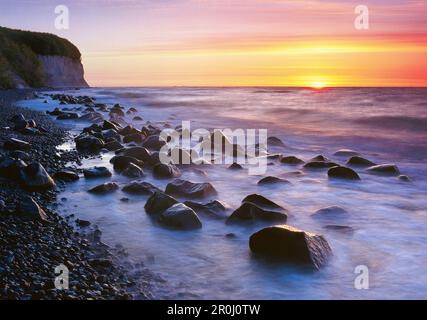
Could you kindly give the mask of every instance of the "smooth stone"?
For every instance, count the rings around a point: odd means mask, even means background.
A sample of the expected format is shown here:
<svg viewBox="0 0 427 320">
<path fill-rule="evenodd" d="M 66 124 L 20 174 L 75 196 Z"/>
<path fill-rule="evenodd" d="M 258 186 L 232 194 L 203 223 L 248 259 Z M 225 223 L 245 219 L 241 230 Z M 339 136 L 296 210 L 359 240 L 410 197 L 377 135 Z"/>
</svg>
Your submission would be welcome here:
<svg viewBox="0 0 427 320">
<path fill-rule="evenodd" d="M 341 179 L 354 180 L 360 180 L 360 178 L 358 174 L 353 170 L 349 168 L 340 166 L 336 166 L 331 168 L 328 170 L 328 177 L 331 178 Z"/>
<path fill-rule="evenodd" d="M 398 179 L 405 182 L 409 182 L 412 180 L 408 177 L 410 176 L 404 175 L 400 175 L 399 174 Z"/>
<path fill-rule="evenodd" d="M 165 141 L 161 139 L 159 135 L 150 135 L 152 136 L 148 136 L 144 142 L 143 145 L 145 148 L 157 151 L 159 151 L 166 143 Z"/>
<path fill-rule="evenodd" d="M 89 190 L 88 191 L 88 192 L 97 194 L 101 194 L 110 193 L 115 191 L 119 189 L 119 186 L 114 182 L 109 182 L 97 186 Z"/>
<path fill-rule="evenodd" d="M 178 201 L 172 197 L 162 192 L 154 192 L 148 199 L 144 207 L 147 214 L 157 214 L 161 213 L 173 205 L 177 203 L 178 203 Z"/>
<path fill-rule="evenodd" d="M 361 167 L 365 166 L 367 167 L 376 165 L 376 164 L 367 159 L 364 158 L 359 156 L 353 156 L 345 163 L 348 165 L 357 166 L 361 166 Z"/>
<path fill-rule="evenodd" d="M 250 202 L 262 208 L 269 208 L 280 209 L 284 210 L 284 208 L 272 201 L 268 199 L 261 195 L 257 194 L 253 194 L 246 196 L 242 201 L 242 203 L 246 202 Z"/>
<path fill-rule="evenodd" d="M 167 209 L 163 212 L 159 214 L 158 218 L 158 222 L 167 226 L 182 230 L 187 230 L 198 229 L 202 227 L 202 224 L 197 214 L 192 209 L 181 203 L 176 203 Z"/>
<path fill-rule="evenodd" d="M 344 156 L 348 157 L 355 156 L 359 156 L 359 153 L 356 151 L 349 149 L 340 149 L 333 154 L 336 156 Z"/>
<path fill-rule="evenodd" d="M 322 161 L 324 162 L 329 161 L 328 158 L 324 157 L 326 156 L 320 155 L 318 155 L 310 159 L 310 161 Z"/>
<path fill-rule="evenodd" d="M 56 172 L 53 177 L 57 180 L 61 180 L 65 182 L 72 182 L 78 180 L 79 180 L 79 176 L 77 173 L 70 171 L 58 171 L 60 172 Z"/>
<path fill-rule="evenodd" d="M 196 213 L 211 217 L 211 218 L 220 219 L 226 218 L 226 216 L 225 212 L 231 208 L 226 204 L 218 200 L 214 200 L 204 204 L 192 201 L 186 201 L 183 203 L 192 209 L 196 212 Z"/>
<path fill-rule="evenodd" d="M 134 181 L 129 184 L 124 187 L 123 187 L 122 191 L 126 193 L 144 195 L 148 194 L 150 195 L 155 193 L 156 192 L 162 192 L 160 189 L 153 185 L 147 182 L 144 182 Z"/>
<path fill-rule="evenodd" d="M 38 204 L 33 198 L 29 196 L 26 196 L 18 202 L 16 210 L 18 214 L 22 216 L 31 220 L 35 220 L 39 221 L 46 222 L 48 221 L 48 217 L 46 213 Z"/>
<path fill-rule="evenodd" d="M 151 160 L 151 154 L 146 148 L 142 147 L 130 147 L 132 148 L 127 148 L 121 151 L 120 154 L 120 155 L 132 157 L 142 161 L 145 163 L 149 163 Z"/>
<path fill-rule="evenodd" d="M 349 215 L 348 211 L 338 206 L 330 206 L 318 210 L 310 216 L 314 217 L 312 218 L 321 219 L 342 219 L 343 217 L 347 218 Z"/>
<path fill-rule="evenodd" d="M 36 191 L 41 191 L 55 187 L 55 182 L 50 176 L 45 169 L 41 164 L 37 162 L 33 162 L 26 167 L 21 169 L 20 176 L 21 181 L 26 188 Z"/>
<path fill-rule="evenodd" d="M 237 163 L 235 163 L 231 164 L 228 168 L 228 169 L 235 170 L 240 170 L 244 168 L 239 164 Z"/>
<path fill-rule="evenodd" d="M 378 165 L 372 166 L 366 169 L 368 172 L 381 175 L 390 176 L 396 176 L 400 174 L 400 172 L 397 166 L 393 164 L 380 164 L 382 165 Z"/>
<path fill-rule="evenodd" d="M 241 222 L 245 222 L 266 221 L 279 221 L 285 223 L 287 219 L 287 214 L 283 212 L 275 211 L 264 209 L 251 202 L 244 202 L 240 207 L 233 212 L 227 220 L 226 223 Z"/>
<path fill-rule="evenodd" d="M 249 246 L 252 252 L 260 256 L 276 259 L 286 262 L 311 266 L 318 270 L 326 263 L 332 254 L 332 251 L 327 241 L 323 236 L 303 231 L 287 225 L 279 225 L 265 228 L 251 235 L 249 242 Z"/>
<path fill-rule="evenodd" d="M 107 120 L 104 120 L 102 127 L 103 130 L 107 130 L 112 129 L 116 131 L 117 132 L 119 131 L 119 127 L 115 124 Z"/>
<path fill-rule="evenodd" d="M 291 183 L 287 180 L 272 176 L 268 176 L 261 179 L 257 182 L 258 185 L 275 184 L 289 184 Z"/>
<path fill-rule="evenodd" d="M 352 234 L 354 233 L 354 229 L 352 227 L 343 225 L 327 225 L 323 227 L 328 230 L 329 230 L 346 234 Z"/>
<path fill-rule="evenodd" d="M 80 219 L 78 219 L 77 218 L 76 223 L 79 227 L 87 227 L 91 225 L 91 223 L 89 221 Z"/>
<path fill-rule="evenodd" d="M 172 195 L 185 197 L 190 198 L 201 198 L 217 194 L 216 190 L 211 183 L 194 183 L 190 181 L 179 179 L 177 179 L 170 183 L 166 186 L 165 193 Z"/>
<path fill-rule="evenodd" d="M 174 165 L 173 164 L 169 164 L 157 163 L 153 168 L 153 173 L 155 177 L 162 178 L 171 178 L 178 177 L 181 175 L 181 171 Z"/>
<path fill-rule="evenodd" d="M 8 138 L 4 143 L 4 148 L 8 150 L 13 150 L 28 151 L 31 149 L 31 145 L 27 142 L 14 138 Z"/>
<path fill-rule="evenodd" d="M 113 140 L 114 141 L 107 142 L 105 143 L 104 148 L 105 148 L 109 151 L 114 151 L 119 150 L 123 148 L 123 146 L 119 141 Z"/>
<path fill-rule="evenodd" d="M 104 142 L 99 138 L 89 135 L 85 134 L 76 138 L 75 137 L 76 148 L 81 151 L 100 152 L 98 151 L 104 147 Z"/>
<path fill-rule="evenodd" d="M 304 161 L 294 156 L 285 156 L 280 158 L 280 162 L 286 164 L 296 165 L 304 163 Z"/>
<path fill-rule="evenodd" d="M 282 140 L 276 137 L 272 136 L 267 138 L 267 144 L 270 145 L 275 146 L 279 146 L 284 147 L 285 145 L 282 141 Z"/>
<path fill-rule="evenodd" d="M 105 167 L 92 167 L 94 168 L 84 169 L 83 171 L 84 177 L 87 178 L 92 178 L 111 177 L 112 175 L 112 173 Z"/>
<path fill-rule="evenodd" d="M 305 163 L 303 167 L 309 169 L 322 169 L 334 167 L 339 165 L 337 164 L 332 162 L 326 161 L 311 161 L 306 163 Z"/>
<path fill-rule="evenodd" d="M 24 169 L 27 165 L 23 160 L 15 159 L 6 156 L 0 158 L 0 175 L 6 177 L 13 179 L 19 180 L 20 178 L 20 174 L 22 169 Z"/>
<path fill-rule="evenodd" d="M 132 133 L 134 134 L 130 134 L 123 137 L 123 142 L 126 143 L 134 142 L 138 143 L 142 143 L 144 139 L 145 136 L 139 133 Z"/>
<path fill-rule="evenodd" d="M 143 162 L 135 158 L 127 156 L 118 155 L 110 159 L 110 163 L 112 163 L 114 168 L 114 170 L 121 171 L 122 171 L 128 167 L 131 163 L 141 168 L 145 165 L 144 164 Z"/>
<path fill-rule="evenodd" d="M 127 167 L 120 173 L 124 176 L 131 178 L 139 178 L 143 176 L 144 174 L 143 170 L 140 167 L 133 163 L 129 163 Z"/>
</svg>

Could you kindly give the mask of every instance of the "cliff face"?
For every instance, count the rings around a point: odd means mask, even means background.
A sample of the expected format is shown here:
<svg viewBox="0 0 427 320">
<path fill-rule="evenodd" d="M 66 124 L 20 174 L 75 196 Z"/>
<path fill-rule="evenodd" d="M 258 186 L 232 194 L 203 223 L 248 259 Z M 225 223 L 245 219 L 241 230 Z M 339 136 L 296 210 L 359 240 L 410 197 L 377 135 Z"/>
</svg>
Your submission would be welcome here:
<svg viewBox="0 0 427 320">
<path fill-rule="evenodd" d="M 88 87 L 88 85 L 84 78 L 84 69 L 82 63 L 78 60 L 74 60 L 70 58 L 61 56 L 45 56 L 39 55 L 38 58 L 41 64 L 43 73 L 44 83 L 47 86 L 56 88 L 65 87 Z"/>
<path fill-rule="evenodd" d="M 0 89 L 22 88 L 35 87 L 52 87 L 56 88 L 67 87 L 89 87 L 84 78 L 84 73 L 83 66 L 81 62 L 81 54 L 77 47 L 66 39 L 64 39 L 52 34 L 17 30 L 0 27 Z"/>
</svg>

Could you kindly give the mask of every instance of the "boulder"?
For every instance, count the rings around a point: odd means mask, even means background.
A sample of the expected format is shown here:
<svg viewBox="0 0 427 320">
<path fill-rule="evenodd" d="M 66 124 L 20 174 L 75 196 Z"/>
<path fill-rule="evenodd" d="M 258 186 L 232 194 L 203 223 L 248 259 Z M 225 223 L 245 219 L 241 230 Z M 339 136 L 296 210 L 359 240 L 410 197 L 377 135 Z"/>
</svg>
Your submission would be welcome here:
<svg viewBox="0 0 427 320">
<path fill-rule="evenodd" d="M 119 134 L 123 136 L 125 136 L 133 134 L 141 134 L 141 131 L 135 128 L 131 125 L 129 125 L 119 130 Z"/>
<path fill-rule="evenodd" d="M 72 120 L 79 119 L 79 114 L 77 113 L 67 112 L 63 112 L 59 115 L 58 115 L 56 119 L 59 120 Z"/>
<path fill-rule="evenodd" d="M 105 143 L 104 148 L 108 150 L 109 151 L 114 151 L 119 150 L 123 148 L 123 145 L 118 141 L 114 140 Z"/>
<path fill-rule="evenodd" d="M 294 156 L 283 156 L 280 158 L 280 162 L 286 164 L 292 165 L 296 165 L 304 163 L 304 161 Z"/>
<path fill-rule="evenodd" d="M 147 195 L 145 194 L 151 195 L 155 193 L 156 192 L 162 192 L 160 189 L 153 185 L 147 182 L 144 182 L 134 181 L 129 184 L 124 187 L 123 187 L 122 191 L 126 193 L 142 195 Z"/>
<path fill-rule="evenodd" d="M 171 164 L 167 164 L 159 163 L 153 166 L 153 174 L 155 177 L 162 178 L 172 178 L 181 176 L 181 172 L 175 165 Z"/>
<path fill-rule="evenodd" d="M 286 145 L 282 142 L 282 140 L 274 136 L 270 136 L 272 137 L 268 137 L 267 140 L 268 145 L 277 146 L 285 147 L 284 146 Z"/>
<path fill-rule="evenodd" d="M 119 155 L 110 159 L 110 163 L 112 163 L 114 168 L 114 170 L 121 171 L 122 171 L 128 167 L 131 163 L 141 168 L 145 165 L 144 164 L 143 162 L 135 158 L 127 156 L 123 156 Z"/>
<path fill-rule="evenodd" d="M 102 127 L 102 130 L 107 130 L 112 129 L 116 131 L 117 132 L 119 131 L 119 127 L 115 124 L 114 123 L 107 120 L 104 120 Z"/>
<path fill-rule="evenodd" d="M 305 163 L 303 167 L 309 169 L 321 169 L 334 167 L 339 165 L 337 164 L 332 162 L 326 161 L 310 161 L 310 162 Z"/>
<path fill-rule="evenodd" d="M 121 151 L 120 155 L 132 157 L 147 163 L 151 162 L 151 154 L 146 148 L 142 147 L 130 147 L 132 148 L 127 148 L 122 151 Z"/>
<path fill-rule="evenodd" d="M 240 222 L 249 222 L 251 223 L 257 221 L 280 221 L 285 223 L 287 219 L 287 215 L 284 210 L 280 211 L 276 211 L 262 208 L 253 203 L 249 202 L 244 202 L 240 207 L 233 212 L 227 220 L 227 223 Z"/>
<path fill-rule="evenodd" d="M 98 152 L 104 147 L 104 143 L 101 139 L 91 135 L 83 134 L 75 139 L 76 147 L 78 151 L 91 152 Z"/>
<path fill-rule="evenodd" d="M 217 219 L 221 219 L 226 218 L 226 216 L 225 212 L 230 209 L 228 205 L 218 200 L 214 200 L 204 204 L 192 201 L 185 201 L 184 204 L 194 210 L 196 213 L 204 215 L 213 218 Z"/>
<path fill-rule="evenodd" d="M 268 199 L 261 195 L 257 194 L 252 194 L 250 195 L 249 195 L 242 200 L 242 203 L 246 202 L 250 202 L 262 208 L 267 208 L 280 209 L 284 210 L 284 208 L 272 201 Z"/>
<path fill-rule="evenodd" d="M 333 154 L 336 156 L 343 156 L 348 157 L 355 156 L 359 156 L 359 153 L 356 151 L 349 149 L 340 149 Z"/>
<path fill-rule="evenodd" d="M 217 193 L 215 189 L 211 183 L 193 183 L 193 182 L 181 179 L 177 179 L 170 183 L 166 187 L 165 192 L 170 195 L 180 196 L 190 198 L 201 198 L 216 194 Z"/>
<path fill-rule="evenodd" d="M 145 136 L 140 133 L 131 133 L 133 134 L 129 134 L 125 136 L 124 135 L 123 142 L 126 143 L 134 142 L 138 143 L 142 143 L 145 137 Z"/>
<path fill-rule="evenodd" d="M 28 165 L 23 161 L 18 159 L 14 159 L 6 156 L 0 158 L 0 175 L 8 178 L 20 180 L 20 174 L 21 170 L 25 168 Z"/>
<path fill-rule="evenodd" d="M 276 184 L 290 184 L 290 182 L 288 180 L 279 178 L 277 177 L 272 176 L 268 176 L 261 179 L 256 183 L 259 185 Z"/>
<path fill-rule="evenodd" d="M 409 182 L 412 180 L 408 177 L 410 176 L 404 175 L 399 175 L 398 178 L 400 181 Z"/>
<path fill-rule="evenodd" d="M 143 144 L 144 147 L 151 150 L 159 151 L 166 143 L 165 141 L 161 139 L 159 135 L 152 135 L 147 137 Z"/>
<path fill-rule="evenodd" d="M 202 224 L 197 214 L 192 209 L 181 203 L 176 203 L 167 209 L 163 212 L 159 214 L 158 218 L 158 222 L 167 226 L 172 227 L 177 229 L 186 230 L 197 229 L 202 227 Z"/>
<path fill-rule="evenodd" d="M 332 251 L 327 241 L 323 236 L 303 231 L 287 225 L 280 225 L 265 228 L 255 233 L 250 237 L 249 244 L 251 251 L 260 256 L 277 259 L 286 262 L 300 264 L 310 266 L 316 269 L 320 269 L 327 262 L 328 258 L 332 255 Z"/>
<path fill-rule="evenodd" d="M 4 143 L 4 149 L 15 151 L 13 150 L 28 151 L 31 149 L 31 145 L 27 142 L 14 138 L 8 138 Z"/>
<path fill-rule="evenodd" d="M 231 164 L 228 168 L 228 169 L 235 170 L 240 170 L 244 168 L 239 164 L 237 163 L 235 163 Z"/>
<path fill-rule="evenodd" d="M 104 194 L 113 192 L 119 189 L 119 186 L 114 182 L 109 182 L 97 186 L 89 190 L 88 191 L 88 192 L 98 194 Z"/>
<path fill-rule="evenodd" d="M 330 206 L 318 210 L 314 213 L 311 216 L 316 219 L 323 220 L 337 220 L 350 217 L 349 216 L 349 212 L 344 209 L 338 206 Z"/>
<path fill-rule="evenodd" d="M 48 222 L 48 217 L 46 213 L 38 204 L 33 198 L 29 196 L 26 196 L 18 202 L 16 209 L 17 213 L 25 218 L 32 220 L 44 222 Z"/>
<path fill-rule="evenodd" d="M 331 178 L 343 179 L 352 180 L 360 180 L 360 178 L 358 174 L 353 170 L 349 168 L 341 166 L 337 166 L 330 168 L 328 171 L 328 177 Z"/>
<path fill-rule="evenodd" d="M 365 167 L 373 166 L 376 164 L 369 160 L 359 156 L 352 156 L 346 163 L 347 165 Z"/>
<path fill-rule="evenodd" d="M 133 163 L 129 163 L 127 167 L 120 173 L 124 176 L 131 178 L 139 178 L 143 176 L 144 174 L 143 170 L 137 165 Z"/>
<path fill-rule="evenodd" d="M 24 168 L 21 169 L 20 174 L 20 179 L 24 187 L 36 191 L 41 191 L 55 187 L 55 182 L 50 176 L 45 169 L 41 164 L 37 162 L 33 162 Z"/>
<path fill-rule="evenodd" d="M 324 162 L 329 161 L 328 158 L 324 157 L 326 156 L 320 155 L 318 155 L 310 159 L 310 161 L 322 161 Z"/>
<path fill-rule="evenodd" d="M 147 214 L 157 214 L 161 213 L 173 205 L 177 203 L 178 203 L 178 201 L 172 197 L 162 192 L 154 192 L 148 199 L 144 207 Z"/>
<path fill-rule="evenodd" d="M 54 177 L 55 180 L 60 180 L 66 182 L 71 182 L 79 180 L 79 175 L 76 173 L 72 171 L 68 171 L 64 170 L 65 171 L 60 171 L 55 173 L 53 177 Z"/>
<path fill-rule="evenodd" d="M 366 169 L 369 173 L 377 174 L 381 175 L 390 176 L 397 176 L 401 173 L 400 172 L 397 166 L 393 164 L 380 164 L 382 165 L 378 165 L 372 166 Z"/>
<path fill-rule="evenodd" d="M 92 167 L 94 168 L 84 169 L 83 171 L 84 177 L 87 178 L 92 178 L 111 177 L 112 175 L 112 173 L 105 167 Z"/>
</svg>

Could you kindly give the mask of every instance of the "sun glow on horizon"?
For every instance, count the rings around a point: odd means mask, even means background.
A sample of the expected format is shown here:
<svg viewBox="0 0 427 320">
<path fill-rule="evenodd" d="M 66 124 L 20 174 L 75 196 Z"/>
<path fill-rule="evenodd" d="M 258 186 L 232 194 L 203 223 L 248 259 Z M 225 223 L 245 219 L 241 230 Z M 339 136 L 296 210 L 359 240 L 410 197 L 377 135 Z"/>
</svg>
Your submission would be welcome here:
<svg viewBox="0 0 427 320">
<path fill-rule="evenodd" d="M 314 89 L 322 89 L 326 87 L 327 87 L 327 83 L 323 81 L 317 81 L 310 83 L 309 86 L 310 87 Z"/>
</svg>

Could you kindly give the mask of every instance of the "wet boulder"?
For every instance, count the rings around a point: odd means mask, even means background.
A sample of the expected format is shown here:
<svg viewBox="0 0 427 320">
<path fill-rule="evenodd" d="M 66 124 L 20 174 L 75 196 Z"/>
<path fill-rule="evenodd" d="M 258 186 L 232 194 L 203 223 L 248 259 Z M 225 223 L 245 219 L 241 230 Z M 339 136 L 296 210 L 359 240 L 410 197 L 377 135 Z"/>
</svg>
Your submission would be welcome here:
<svg viewBox="0 0 427 320">
<path fill-rule="evenodd" d="M 158 218 L 158 222 L 169 227 L 170 227 L 182 230 L 187 230 L 198 229 L 202 227 L 202 224 L 197 214 L 192 209 L 181 203 L 176 203 L 167 209 L 163 212 L 159 214 Z"/>
<path fill-rule="evenodd" d="M 178 201 L 172 197 L 162 192 L 156 192 L 149 197 L 144 207 L 147 214 L 158 214 L 163 212 L 170 207 L 175 204 L 179 202 Z"/>
<path fill-rule="evenodd" d="M 268 176 L 261 179 L 257 182 L 258 185 L 262 185 L 279 184 L 290 184 L 290 182 L 288 180 L 272 176 Z"/>
<path fill-rule="evenodd" d="M 226 204 L 218 200 L 213 200 L 209 202 L 204 204 L 192 201 L 185 201 L 184 204 L 192 209 L 198 214 L 207 216 L 211 218 L 220 219 L 226 218 L 226 211 L 230 209 L 230 207 Z"/>
<path fill-rule="evenodd" d="M 111 129 L 117 132 L 119 131 L 119 126 L 118 126 L 112 122 L 107 120 L 104 120 L 103 124 L 102 125 L 102 130 L 109 130 Z"/>
<path fill-rule="evenodd" d="M 125 170 L 129 165 L 131 163 L 141 168 L 145 165 L 144 164 L 143 162 L 135 158 L 127 156 L 118 155 L 110 159 L 110 163 L 112 163 L 114 167 L 114 170 L 121 171 Z"/>
<path fill-rule="evenodd" d="M 4 143 L 4 149 L 9 150 L 15 151 L 16 150 L 24 151 L 28 151 L 31 149 L 31 145 L 27 142 L 14 138 L 8 138 Z"/>
<path fill-rule="evenodd" d="M 76 147 L 78 151 L 91 152 L 98 152 L 104 147 L 104 143 L 102 139 L 96 137 L 91 135 L 84 134 L 75 138 Z"/>
<path fill-rule="evenodd" d="M 240 170 L 244 168 L 238 163 L 234 163 L 232 164 L 228 167 L 228 169 L 233 170 Z"/>
<path fill-rule="evenodd" d="M 89 190 L 88 191 L 88 192 L 96 194 L 104 194 L 113 192 L 119 189 L 119 186 L 114 182 L 109 182 L 97 186 Z"/>
<path fill-rule="evenodd" d="M 77 119 L 80 121 L 86 121 L 96 123 L 102 122 L 104 119 L 103 115 L 101 113 L 97 112 L 88 112 Z"/>
<path fill-rule="evenodd" d="M 16 209 L 16 213 L 21 216 L 27 219 L 37 221 L 46 222 L 48 221 L 48 217 L 46 213 L 33 198 L 29 196 L 26 196 L 20 200 L 17 205 Z"/>
<path fill-rule="evenodd" d="M 367 167 L 376 165 L 373 162 L 360 156 L 352 156 L 346 163 L 347 165 L 354 166 Z"/>
<path fill-rule="evenodd" d="M 320 154 L 321 155 L 318 155 L 310 159 L 310 161 L 320 161 L 325 162 L 330 160 L 324 156 Z"/>
<path fill-rule="evenodd" d="M 303 167 L 307 169 L 324 169 L 334 167 L 339 165 L 335 163 L 328 161 L 310 161 L 306 163 L 305 163 Z"/>
<path fill-rule="evenodd" d="M 397 176 L 401 173 L 400 172 L 397 166 L 393 164 L 380 164 L 382 165 L 378 165 L 372 166 L 366 169 L 368 171 L 367 172 L 380 175 L 389 176 Z"/>
<path fill-rule="evenodd" d="M 155 177 L 162 178 L 171 178 L 178 177 L 181 175 L 181 171 L 176 166 L 172 164 L 168 164 L 158 163 L 153 168 L 153 173 Z"/>
<path fill-rule="evenodd" d="M 134 142 L 137 143 L 142 143 L 144 140 L 145 136 L 140 133 L 131 133 L 133 134 L 129 134 L 123 137 L 123 142 L 126 143 Z"/>
<path fill-rule="evenodd" d="M 79 180 L 79 175 L 76 173 L 72 171 L 65 170 L 63 171 L 59 171 L 55 173 L 53 177 L 54 177 L 55 180 L 60 180 L 66 182 L 71 182 Z"/>
<path fill-rule="evenodd" d="M 161 139 L 159 135 L 151 135 L 146 138 L 143 144 L 144 147 L 150 150 L 153 150 L 158 151 L 167 143 L 162 139 Z"/>
<path fill-rule="evenodd" d="M 242 203 L 249 202 L 250 202 L 262 208 L 268 208 L 279 209 L 284 210 L 284 208 L 272 201 L 261 195 L 257 194 L 253 194 L 249 195 L 242 200 Z"/>
<path fill-rule="evenodd" d="M 268 145 L 275 146 L 277 146 L 284 147 L 285 145 L 280 138 L 274 137 L 276 136 L 270 136 L 272 137 L 268 137 L 267 140 Z"/>
<path fill-rule="evenodd" d="M 115 140 L 120 141 L 121 139 L 121 137 L 116 130 L 112 129 L 107 129 L 109 130 L 103 130 L 102 133 L 104 139 L 107 140 L 111 140 L 109 141 Z"/>
<path fill-rule="evenodd" d="M 227 220 L 227 223 L 246 222 L 251 223 L 257 221 L 279 221 L 285 223 L 287 219 L 287 215 L 284 210 L 274 209 L 267 209 L 260 207 L 253 203 L 249 202 L 243 202 L 241 206 L 233 212 Z"/>
<path fill-rule="evenodd" d="M 338 206 L 328 206 L 330 207 L 321 208 L 311 215 L 314 219 L 321 220 L 335 221 L 344 219 L 349 217 L 349 212 L 344 209 Z"/>
<path fill-rule="evenodd" d="M 58 115 L 56 119 L 59 120 L 74 120 L 79 119 L 79 114 L 77 113 L 67 112 L 63 112 L 59 115 Z"/>
<path fill-rule="evenodd" d="M 337 151 L 333 154 L 336 156 L 350 157 L 353 156 L 359 156 L 359 153 L 356 151 L 349 149 L 341 149 Z"/>
<path fill-rule="evenodd" d="M 149 163 L 151 160 L 151 154 L 146 148 L 142 147 L 130 147 L 132 148 L 127 148 L 122 151 L 121 151 L 120 155 L 132 157 L 142 161 L 145 163 L 145 162 Z"/>
<path fill-rule="evenodd" d="M 119 150 L 123 148 L 123 145 L 118 141 L 114 140 L 105 143 L 104 148 L 108 150 L 109 151 L 114 151 Z"/>
<path fill-rule="evenodd" d="M 400 181 L 409 182 L 411 181 L 410 177 L 406 175 L 399 175 L 398 178 Z"/>
<path fill-rule="evenodd" d="M 55 183 L 54 181 L 41 164 L 37 162 L 33 162 L 24 168 L 20 170 L 20 179 L 24 187 L 25 187 L 31 190 L 37 191 L 41 191 L 49 189 L 55 187 Z"/>
<path fill-rule="evenodd" d="M 122 175 L 131 178 L 139 178 L 143 176 L 144 174 L 142 168 L 137 165 L 133 163 L 129 163 L 125 169 L 121 172 Z"/>
<path fill-rule="evenodd" d="M 265 228 L 255 233 L 250 237 L 249 246 L 252 252 L 259 256 L 271 258 L 289 263 L 299 264 L 313 267 L 315 269 L 319 269 L 326 264 L 332 253 L 330 246 L 323 236 L 303 231 L 287 225 L 280 225 Z"/>
<path fill-rule="evenodd" d="M 304 162 L 304 161 L 300 159 L 295 156 L 283 156 L 280 158 L 280 162 L 284 164 L 294 165 L 303 164 Z"/>
<path fill-rule="evenodd" d="M 124 111 L 120 108 L 113 107 L 110 111 L 109 115 L 112 117 L 116 116 L 121 117 L 125 117 L 125 115 Z"/>
<path fill-rule="evenodd" d="M 170 195 L 178 196 L 190 198 L 201 198 L 213 195 L 217 193 L 215 189 L 212 184 L 207 182 L 205 183 L 196 183 L 189 181 L 181 179 L 177 179 L 170 183 L 166 187 L 165 192 Z"/>
<path fill-rule="evenodd" d="M 349 168 L 341 166 L 337 166 L 330 168 L 328 171 L 328 177 L 331 178 L 339 179 L 354 180 L 360 180 L 360 178 L 358 174 L 353 170 Z"/>
<path fill-rule="evenodd" d="M 112 173 L 105 167 L 92 167 L 94 168 L 84 169 L 83 171 L 84 177 L 87 178 L 94 178 L 111 177 L 112 175 Z"/>
<path fill-rule="evenodd" d="M 130 183 L 123 187 L 122 191 L 126 193 L 132 194 L 145 195 L 151 195 L 155 193 L 156 192 L 162 192 L 160 189 L 153 185 L 147 182 L 134 181 Z"/>
<path fill-rule="evenodd" d="M 137 129 L 131 125 L 129 125 L 119 130 L 119 134 L 123 136 L 125 136 L 135 134 L 141 134 L 141 131 Z"/>
<path fill-rule="evenodd" d="M 134 116 L 132 120 L 135 121 L 143 121 L 143 118 L 139 116 L 135 116 L 135 118 Z"/>
<path fill-rule="evenodd" d="M 20 178 L 20 173 L 22 169 L 23 169 L 28 165 L 22 160 L 18 159 L 14 159 L 10 157 L 5 156 L 0 158 L 0 175 L 9 178 L 19 180 Z"/>
</svg>

